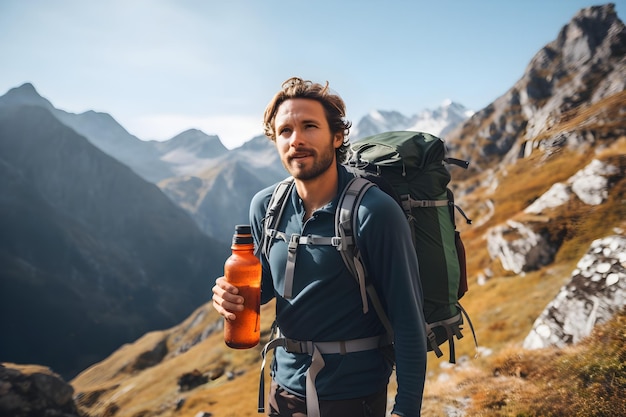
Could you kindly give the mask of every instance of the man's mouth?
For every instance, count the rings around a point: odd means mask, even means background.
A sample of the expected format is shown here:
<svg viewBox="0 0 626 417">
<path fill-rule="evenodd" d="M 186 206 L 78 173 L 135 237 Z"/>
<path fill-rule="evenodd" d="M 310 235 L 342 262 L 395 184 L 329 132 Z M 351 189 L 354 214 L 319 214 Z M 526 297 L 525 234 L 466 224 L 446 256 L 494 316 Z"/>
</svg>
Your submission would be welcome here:
<svg viewBox="0 0 626 417">
<path fill-rule="evenodd" d="M 297 160 L 306 158 L 312 156 L 312 153 L 308 152 L 304 152 L 300 151 L 301 152 L 296 152 L 289 157 L 289 160 Z"/>
</svg>

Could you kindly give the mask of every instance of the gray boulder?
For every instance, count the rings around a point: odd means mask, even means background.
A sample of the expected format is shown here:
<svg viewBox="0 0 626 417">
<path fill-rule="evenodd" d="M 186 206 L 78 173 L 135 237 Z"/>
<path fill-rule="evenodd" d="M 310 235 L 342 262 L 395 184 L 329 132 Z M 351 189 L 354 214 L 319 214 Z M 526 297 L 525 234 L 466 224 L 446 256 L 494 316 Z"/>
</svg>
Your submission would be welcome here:
<svg viewBox="0 0 626 417">
<path fill-rule="evenodd" d="M 587 252 L 578 263 L 568 283 L 564 285 L 554 300 L 550 302 L 535 322 L 531 331 L 523 343 L 524 348 L 533 349 L 551 346 L 562 347 L 579 341 L 590 334 L 594 326 L 607 321 L 626 304 L 626 237 L 619 235 L 613 235 L 594 241 Z"/>
</svg>

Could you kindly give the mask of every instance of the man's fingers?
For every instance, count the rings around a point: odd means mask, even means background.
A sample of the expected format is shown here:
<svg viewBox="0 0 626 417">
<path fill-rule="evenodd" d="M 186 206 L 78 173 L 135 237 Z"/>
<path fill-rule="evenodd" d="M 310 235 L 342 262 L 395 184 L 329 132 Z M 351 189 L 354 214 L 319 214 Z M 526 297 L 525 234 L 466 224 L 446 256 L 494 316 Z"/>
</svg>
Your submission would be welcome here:
<svg viewBox="0 0 626 417">
<path fill-rule="evenodd" d="M 237 295 L 238 291 L 237 287 L 234 286 L 225 281 L 225 280 L 222 276 L 216 280 L 216 285 L 212 288 L 213 296 L 213 306 L 218 313 L 228 320 L 233 320 L 237 317 L 235 313 L 243 310 L 243 306 L 244 300 L 242 296 Z"/>
<path fill-rule="evenodd" d="M 224 276 L 223 276 L 216 278 L 215 286 L 233 294 L 238 294 L 238 288 L 227 281 Z"/>
<path fill-rule="evenodd" d="M 219 302 L 214 299 L 213 302 L 213 306 L 215 310 L 227 320 L 233 320 L 237 319 L 235 314 L 224 309 L 219 303 Z"/>
<path fill-rule="evenodd" d="M 238 311 L 242 311 L 243 309 L 244 298 L 243 297 L 225 289 L 217 285 L 213 287 L 214 300 L 218 299 L 219 304 L 225 308 L 229 310 L 234 309 Z M 231 287 L 236 291 L 236 287 Z"/>
</svg>

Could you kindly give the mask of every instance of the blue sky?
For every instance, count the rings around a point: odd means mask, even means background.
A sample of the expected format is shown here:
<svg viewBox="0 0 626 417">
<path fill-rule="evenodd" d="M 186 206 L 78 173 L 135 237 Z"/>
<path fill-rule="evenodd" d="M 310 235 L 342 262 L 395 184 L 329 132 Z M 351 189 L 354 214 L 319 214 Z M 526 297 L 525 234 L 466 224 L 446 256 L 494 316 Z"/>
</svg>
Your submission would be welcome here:
<svg viewBox="0 0 626 417">
<path fill-rule="evenodd" d="M 189 128 L 198 128 L 209 134 L 217 134 L 230 149 L 261 133 L 262 114 L 266 104 L 284 80 L 294 75 L 320 82 L 329 81 L 331 87 L 347 102 L 348 118 L 355 123 L 372 109 L 399 111 L 408 116 L 436 107 L 448 98 L 478 111 L 506 92 L 522 75 L 530 60 L 543 46 L 556 38 L 560 30 L 582 8 L 605 3 L 576 0 L 429 0 L 343 0 L 261 0 L 118 0 L 96 1 L 74 0 L 0 0 L 0 95 L 28 81 L 56 107 L 74 113 L 93 110 L 109 113 L 130 132 L 142 139 L 166 140 Z M 626 0 L 615 1 L 618 16 L 624 21 L 626 14 Z"/>
</svg>

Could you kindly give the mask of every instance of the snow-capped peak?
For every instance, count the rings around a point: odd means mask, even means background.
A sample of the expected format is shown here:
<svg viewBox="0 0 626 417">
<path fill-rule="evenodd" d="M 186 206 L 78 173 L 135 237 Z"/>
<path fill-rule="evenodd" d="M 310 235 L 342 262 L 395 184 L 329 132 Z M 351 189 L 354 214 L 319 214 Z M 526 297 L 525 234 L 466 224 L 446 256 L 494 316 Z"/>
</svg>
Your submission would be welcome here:
<svg viewBox="0 0 626 417">
<path fill-rule="evenodd" d="M 354 126 L 350 135 L 351 139 L 356 141 L 365 137 L 388 131 L 399 131 L 404 130 L 419 131 L 429 133 L 441 137 L 461 123 L 473 115 L 473 111 L 468 109 L 464 106 L 449 99 L 445 99 L 438 108 L 431 110 L 425 110 L 417 114 L 410 117 L 405 116 L 396 111 L 392 111 L 372 110 Z"/>
</svg>

